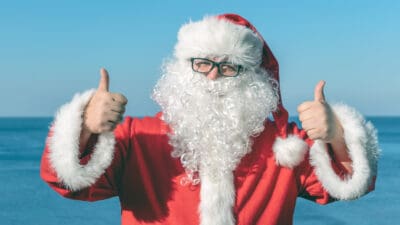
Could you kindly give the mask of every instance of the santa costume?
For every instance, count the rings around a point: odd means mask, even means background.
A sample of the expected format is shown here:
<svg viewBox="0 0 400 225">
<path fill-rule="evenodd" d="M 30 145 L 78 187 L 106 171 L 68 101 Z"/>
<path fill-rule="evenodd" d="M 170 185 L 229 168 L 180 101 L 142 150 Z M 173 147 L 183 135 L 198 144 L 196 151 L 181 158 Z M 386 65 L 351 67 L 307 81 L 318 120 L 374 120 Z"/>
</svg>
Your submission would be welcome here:
<svg viewBox="0 0 400 225">
<path fill-rule="evenodd" d="M 114 131 L 93 135 L 84 149 L 79 149 L 79 139 L 82 127 L 83 112 L 95 90 L 75 95 L 73 99 L 59 109 L 49 133 L 41 164 L 41 177 L 57 192 L 67 198 L 92 201 L 118 196 L 120 200 L 122 224 L 227 225 L 239 224 L 254 225 L 292 224 L 294 209 L 297 197 L 302 197 L 323 204 L 338 200 L 355 199 L 373 190 L 377 171 L 378 142 L 375 128 L 353 109 L 343 104 L 331 105 L 343 128 L 345 141 L 352 164 L 352 174 L 347 174 L 341 164 L 335 160 L 329 145 L 319 141 L 313 141 L 294 123 L 288 123 L 288 114 L 280 98 L 278 63 L 263 38 L 247 20 L 236 14 L 225 14 L 186 24 L 180 29 L 174 57 L 178 60 L 172 65 L 191 69 L 188 60 L 193 57 L 225 56 L 232 62 L 247 68 L 257 68 L 254 77 L 242 79 L 250 84 L 262 83 L 243 89 L 238 95 L 252 95 L 252 89 L 261 90 L 266 85 L 270 98 L 261 98 L 256 110 L 264 112 L 253 119 L 251 114 L 239 116 L 240 120 L 232 120 L 234 125 L 226 124 L 215 118 L 229 117 L 229 113 L 215 112 L 220 103 L 215 103 L 214 111 L 204 108 L 217 116 L 197 123 L 198 130 L 184 128 L 197 125 L 196 118 L 189 112 L 203 109 L 195 103 L 186 102 L 185 91 L 179 92 L 183 87 L 171 87 L 160 82 L 155 89 L 154 98 L 161 106 L 162 112 L 152 117 L 137 118 L 127 117 Z M 248 126 L 240 124 L 247 119 L 257 121 L 259 125 L 251 125 L 244 137 L 235 133 L 235 126 Z M 208 94 L 222 98 L 229 93 L 222 87 L 205 91 L 203 101 L 210 101 Z M 218 128 L 219 124 L 232 128 L 225 138 L 224 130 L 217 130 L 214 136 L 207 134 Z M 171 71 L 161 80 L 178 79 Z M 224 157 L 219 157 L 219 150 L 225 151 Z M 211 129 L 207 123 L 218 124 Z M 166 96 L 168 90 L 175 98 Z M 273 119 L 266 118 L 271 111 Z M 185 110 L 183 114 L 172 112 Z M 232 156 L 226 152 L 232 149 Z M 228 107 L 230 101 L 224 100 Z M 246 106 L 244 101 L 241 107 Z"/>
</svg>

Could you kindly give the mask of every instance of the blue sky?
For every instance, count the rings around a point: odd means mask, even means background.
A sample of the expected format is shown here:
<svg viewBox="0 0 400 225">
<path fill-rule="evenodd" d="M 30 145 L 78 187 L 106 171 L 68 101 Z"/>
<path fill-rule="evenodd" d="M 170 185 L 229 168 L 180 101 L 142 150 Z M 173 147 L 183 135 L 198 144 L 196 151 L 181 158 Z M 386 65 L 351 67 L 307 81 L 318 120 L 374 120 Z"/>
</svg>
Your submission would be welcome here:
<svg viewBox="0 0 400 225">
<path fill-rule="evenodd" d="M 284 103 L 291 115 L 295 115 L 297 105 L 306 100 L 312 100 L 314 87 L 320 79 L 326 80 L 325 95 L 330 102 L 341 101 L 353 106 L 366 115 L 400 115 L 400 55 L 400 1 L 353 0 L 261 1 L 204 0 L 200 1 L 79 1 L 75 0 L 63 1 L 16 1 L 0 2 L 0 95 L 3 101 L 0 116 L 53 116 L 59 106 L 71 99 L 74 93 L 97 87 L 100 67 L 106 67 L 110 74 L 110 91 L 123 93 L 129 100 L 127 114 L 136 116 L 151 115 L 160 109 L 150 98 L 151 92 L 160 74 L 160 66 L 165 58 L 171 56 L 179 27 L 190 20 L 198 20 L 204 16 L 230 12 L 240 14 L 252 22 L 266 40 L 280 63 L 282 93 Z"/>
</svg>

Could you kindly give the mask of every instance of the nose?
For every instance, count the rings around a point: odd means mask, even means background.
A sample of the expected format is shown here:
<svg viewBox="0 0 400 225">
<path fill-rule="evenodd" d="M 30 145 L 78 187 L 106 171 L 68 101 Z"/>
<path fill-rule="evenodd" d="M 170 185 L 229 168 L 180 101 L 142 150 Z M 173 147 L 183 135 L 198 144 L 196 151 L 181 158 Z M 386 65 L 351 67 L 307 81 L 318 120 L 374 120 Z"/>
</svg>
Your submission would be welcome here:
<svg viewBox="0 0 400 225">
<path fill-rule="evenodd" d="M 211 80 L 215 80 L 217 79 L 219 75 L 218 68 L 216 65 L 207 75 L 207 78 Z"/>
</svg>

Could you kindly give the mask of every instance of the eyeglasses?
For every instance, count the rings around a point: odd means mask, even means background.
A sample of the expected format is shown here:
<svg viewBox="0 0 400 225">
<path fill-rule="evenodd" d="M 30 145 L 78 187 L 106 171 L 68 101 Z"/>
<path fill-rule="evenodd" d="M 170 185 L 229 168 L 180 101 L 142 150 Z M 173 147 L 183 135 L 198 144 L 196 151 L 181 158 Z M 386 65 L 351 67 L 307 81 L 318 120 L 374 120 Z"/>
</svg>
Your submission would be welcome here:
<svg viewBox="0 0 400 225">
<path fill-rule="evenodd" d="M 238 75 L 242 69 L 242 66 L 227 62 L 215 62 L 211 60 L 203 58 L 191 58 L 192 66 L 193 71 L 205 74 L 209 73 L 215 66 L 217 66 L 219 74 L 229 77 L 234 77 Z"/>
</svg>

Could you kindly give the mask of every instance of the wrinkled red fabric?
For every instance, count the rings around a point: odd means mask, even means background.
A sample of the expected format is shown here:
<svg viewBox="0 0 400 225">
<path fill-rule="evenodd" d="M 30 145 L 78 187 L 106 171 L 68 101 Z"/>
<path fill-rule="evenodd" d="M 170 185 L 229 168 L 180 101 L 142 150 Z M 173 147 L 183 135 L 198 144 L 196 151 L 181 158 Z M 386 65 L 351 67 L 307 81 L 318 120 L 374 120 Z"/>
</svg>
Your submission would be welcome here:
<svg viewBox="0 0 400 225">
<path fill-rule="evenodd" d="M 114 158 L 111 165 L 95 184 L 88 188 L 74 192 L 68 191 L 59 180 L 48 159 L 49 147 L 46 145 L 41 164 L 41 177 L 57 192 L 67 198 L 89 201 L 95 201 L 117 196 L 120 200 L 122 211 L 122 224 L 158 224 L 195 225 L 199 224 L 199 217 L 198 210 L 200 185 L 194 186 L 189 185 L 183 186 L 180 182 L 185 175 L 184 170 L 179 160 L 171 157 L 172 148 L 168 143 L 168 135 L 169 127 L 158 116 L 139 119 L 129 117 L 117 127 L 114 133 L 117 141 L 115 148 Z M 234 173 L 235 177 L 236 197 L 234 212 L 238 224 L 253 225 L 292 224 L 295 203 L 298 196 L 306 198 L 321 204 L 325 204 L 333 200 L 323 188 L 317 179 L 309 163 L 308 157 L 298 166 L 293 170 L 276 165 L 272 149 L 272 144 L 279 133 L 275 123 L 267 120 L 265 131 L 254 139 L 253 151 L 244 157 Z M 306 138 L 304 131 L 298 129 L 295 124 L 289 124 L 290 132 L 302 138 Z M 337 174 L 342 173 L 336 165 Z M 312 140 L 304 139 L 309 145 Z M 82 161 L 87 161 L 83 157 Z"/>
</svg>

